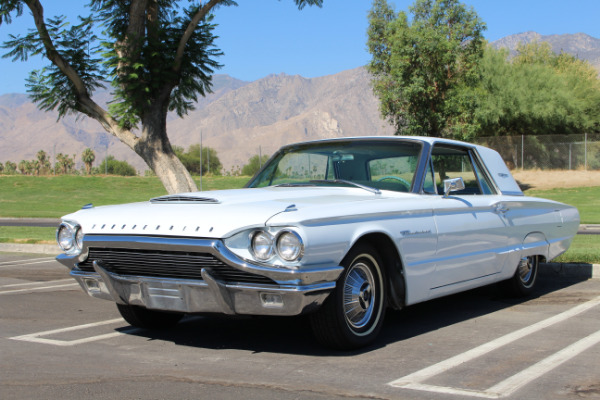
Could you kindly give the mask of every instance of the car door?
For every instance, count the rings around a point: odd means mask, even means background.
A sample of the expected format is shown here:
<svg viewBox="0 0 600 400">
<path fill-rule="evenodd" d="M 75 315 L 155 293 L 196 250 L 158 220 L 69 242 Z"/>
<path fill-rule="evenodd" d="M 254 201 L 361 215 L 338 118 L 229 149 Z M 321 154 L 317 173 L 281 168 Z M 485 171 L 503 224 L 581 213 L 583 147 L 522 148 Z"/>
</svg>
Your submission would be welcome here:
<svg viewBox="0 0 600 400">
<path fill-rule="evenodd" d="M 431 289 L 442 294 L 470 286 L 477 286 L 477 282 L 499 273 L 502 269 L 509 250 L 509 230 L 501 195 L 497 194 L 495 189 L 473 150 L 465 147 L 442 145 L 435 145 L 432 150 L 424 187 L 425 191 L 435 192 L 437 198 L 434 202 L 433 214 L 438 234 L 435 273 L 431 283 Z M 447 197 L 443 195 L 445 179 L 462 178 L 466 188 L 451 193 Z"/>
</svg>

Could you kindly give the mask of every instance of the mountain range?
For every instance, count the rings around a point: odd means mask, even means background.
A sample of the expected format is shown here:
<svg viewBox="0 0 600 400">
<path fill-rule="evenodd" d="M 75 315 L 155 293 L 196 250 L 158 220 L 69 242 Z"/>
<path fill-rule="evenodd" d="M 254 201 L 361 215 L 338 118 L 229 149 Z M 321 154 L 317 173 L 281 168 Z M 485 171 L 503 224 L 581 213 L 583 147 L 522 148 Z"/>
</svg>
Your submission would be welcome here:
<svg viewBox="0 0 600 400">
<path fill-rule="evenodd" d="M 253 82 L 241 81 L 226 75 L 214 75 L 213 93 L 199 100 L 194 111 L 182 119 L 173 114 L 169 116 L 168 131 L 172 144 L 186 148 L 202 141 L 202 145 L 215 148 L 226 171 L 246 163 L 250 157 L 257 154 L 270 155 L 282 145 L 299 141 L 348 136 L 393 135 L 393 128 L 380 118 L 377 100 L 372 92 L 369 75 L 363 67 L 312 79 L 283 74 L 271 75 Z M 103 130 L 97 122 L 86 117 L 69 116 L 57 121 L 57 113 L 39 111 L 25 94 L 5 94 L 0 97 L 0 162 L 34 159 L 40 149 L 52 156 L 60 152 L 76 156 L 76 162 L 81 166 L 80 155 L 85 148 L 90 147 L 96 152 L 96 166 L 108 154 L 134 165 L 141 173 L 148 168 L 133 151 Z M 514 52 L 519 42 L 548 41 L 556 52 L 562 51 L 587 60 L 600 71 L 600 40 L 584 34 L 542 36 L 532 31 L 506 37 L 491 44 L 497 47 L 505 47 Z M 96 99 L 100 104 L 108 101 L 108 91 L 97 93 Z"/>
<path fill-rule="evenodd" d="M 511 55 L 515 55 L 517 47 L 519 43 L 548 42 L 555 53 L 559 53 L 563 52 L 587 61 L 598 70 L 600 71 L 600 39 L 592 37 L 584 33 L 555 35 L 544 35 L 534 32 L 526 32 L 505 37 L 492 43 L 493 47 L 500 48 L 504 47 L 509 49 Z"/>
</svg>

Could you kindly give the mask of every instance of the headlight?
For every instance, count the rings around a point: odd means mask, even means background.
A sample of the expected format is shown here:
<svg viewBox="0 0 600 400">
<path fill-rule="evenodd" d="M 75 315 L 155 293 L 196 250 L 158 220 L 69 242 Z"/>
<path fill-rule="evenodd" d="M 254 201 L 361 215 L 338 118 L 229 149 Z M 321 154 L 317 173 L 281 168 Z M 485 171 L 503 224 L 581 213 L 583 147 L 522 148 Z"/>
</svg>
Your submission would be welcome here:
<svg viewBox="0 0 600 400">
<path fill-rule="evenodd" d="M 83 233 L 80 227 L 69 223 L 63 222 L 59 227 L 56 234 L 56 238 L 59 246 L 64 252 L 69 253 L 75 253 L 81 251 L 83 243 Z"/>
<path fill-rule="evenodd" d="M 302 256 L 303 250 L 303 244 L 301 239 L 298 234 L 292 231 L 285 231 L 280 233 L 277 239 L 277 251 L 279 255 L 283 260 L 288 261 L 294 261 L 298 259 Z"/>
<path fill-rule="evenodd" d="M 83 237 L 84 235 L 82 229 L 79 227 L 78 227 L 76 232 L 75 239 L 75 244 L 76 246 L 80 251 L 83 247 Z"/>
<path fill-rule="evenodd" d="M 66 224 L 61 224 L 57 232 L 57 241 L 59 245 L 63 251 L 68 251 L 72 249 L 74 245 L 74 233 L 72 227 Z"/>
<path fill-rule="evenodd" d="M 257 231 L 252 235 L 251 244 L 251 248 L 254 255 L 257 259 L 265 261 L 269 259 L 273 256 L 274 251 L 273 246 L 273 240 L 271 236 L 267 232 L 261 231 Z"/>
</svg>

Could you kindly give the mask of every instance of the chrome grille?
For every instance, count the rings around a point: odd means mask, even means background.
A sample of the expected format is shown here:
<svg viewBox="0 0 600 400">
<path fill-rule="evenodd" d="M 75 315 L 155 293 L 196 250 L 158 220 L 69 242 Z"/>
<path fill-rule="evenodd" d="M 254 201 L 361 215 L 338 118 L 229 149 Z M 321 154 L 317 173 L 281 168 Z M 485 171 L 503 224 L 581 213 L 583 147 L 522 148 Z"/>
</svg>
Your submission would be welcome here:
<svg viewBox="0 0 600 400">
<path fill-rule="evenodd" d="M 224 282 L 235 283 L 277 284 L 266 277 L 238 270 L 226 264 L 211 254 L 205 253 L 146 250 L 113 248 L 115 249 L 90 248 L 88 259 L 84 262 L 77 264 L 82 271 L 93 272 L 93 262 L 98 261 L 107 271 L 121 275 L 127 275 L 202 280 L 201 271 L 204 267 L 210 271 L 213 277 Z"/>
</svg>

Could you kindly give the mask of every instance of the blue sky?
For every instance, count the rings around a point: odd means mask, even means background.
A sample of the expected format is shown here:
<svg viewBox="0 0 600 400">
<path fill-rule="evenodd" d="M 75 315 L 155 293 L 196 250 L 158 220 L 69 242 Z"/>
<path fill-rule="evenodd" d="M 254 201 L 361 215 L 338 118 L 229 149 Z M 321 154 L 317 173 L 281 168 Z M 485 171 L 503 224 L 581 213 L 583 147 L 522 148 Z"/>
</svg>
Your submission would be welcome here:
<svg viewBox="0 0 600 400">
<path fill-rule="evenodd" d="M 217 33 L 219 37 L 216 45 L 226 53 L 219 61 L 225 66 L 216 73 L 227 74 L 239 79 L 250 81 L 258 79 L 273 73 L 299 74 L 305 77 L 314 77 L 333 74 L 367 64 L 370 58 L 366 48 L 367 14 L 373 3 L 369 0 L 324 0 L 323 8 L 306 8 L 299 12 L 290 0 L 238 0 L 239 6 L 219 9 L 216 13 Z M 509 35 L 532 30 L 542 34 L 584 33 L 600 39 L 600 0 L 462 0 L 466 4 L 473 7 L 489 28 L 484 34 L 490 42 Z M 31 58 L 27 63 L 13 62 L 8 59 L 0 59 L 0 94 L 15 92 L 25 93 L 24 81 L 30 70 L 45 66 L 44 60 Z M 46 16 L 65 14 L 69 18 L 84 13 L 87 0 L 42 0 Z M 0 26 L 0 41 L 7 41 L 9 33 L 25 32 L 28 27 L 33 27 L 32 17 L 27 13 L 10 24 Z M 406 10 L 415 0 L 391 0 L 397 10 Z"/>
</svg>

